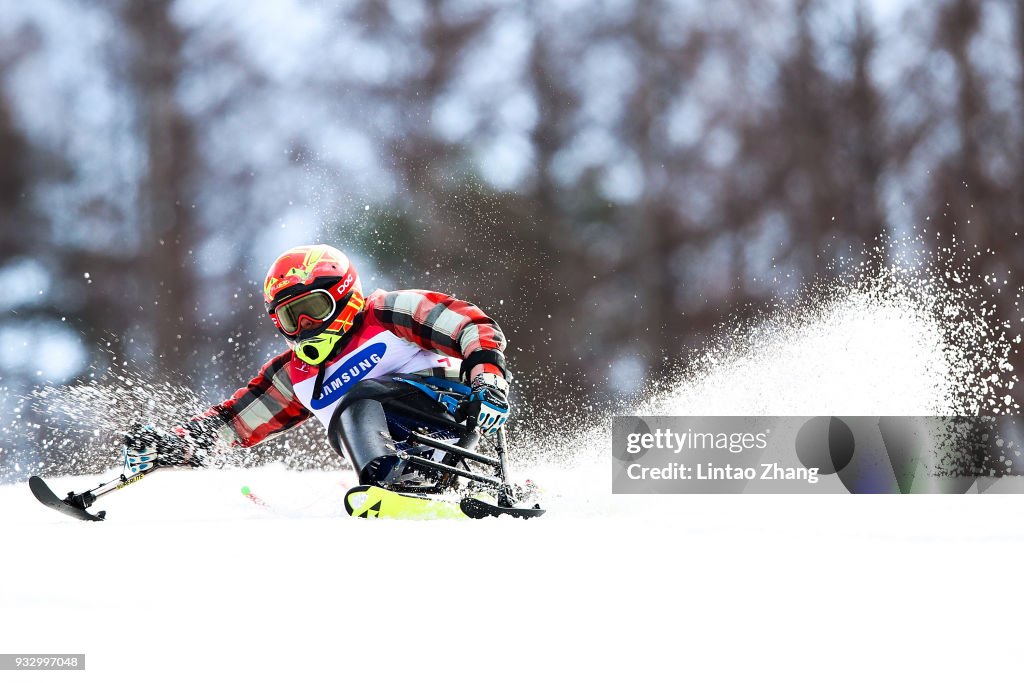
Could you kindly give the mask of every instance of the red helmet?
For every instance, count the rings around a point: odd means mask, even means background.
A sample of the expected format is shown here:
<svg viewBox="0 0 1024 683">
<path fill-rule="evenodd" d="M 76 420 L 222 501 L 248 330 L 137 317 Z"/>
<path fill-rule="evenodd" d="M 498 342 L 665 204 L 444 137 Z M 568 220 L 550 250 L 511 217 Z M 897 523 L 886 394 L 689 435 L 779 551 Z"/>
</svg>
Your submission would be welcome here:
<svg viewBox="0 0 1024 683">
<path fill-rule="evenodd" d="M 322 362 L 340 339 L 351 328 L 356 315 L 363 309 L 364 299 L 358 273 L 345 254 L 328 245 L 311 245 L 290 249 L 277 258 L 268 271 L 264 287 L 264 297 L 268 313 L 278 330 L 296 345 L 296 353 L 304 360 L 313 364 Z"/>
</svg>

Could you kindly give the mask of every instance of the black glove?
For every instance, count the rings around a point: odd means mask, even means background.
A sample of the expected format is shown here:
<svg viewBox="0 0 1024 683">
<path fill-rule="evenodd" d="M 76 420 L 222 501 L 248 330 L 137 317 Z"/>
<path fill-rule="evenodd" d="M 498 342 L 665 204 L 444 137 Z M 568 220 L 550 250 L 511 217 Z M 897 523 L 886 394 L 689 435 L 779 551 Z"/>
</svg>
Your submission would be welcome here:
<svg viewBox="0 0 1024 683">
<path fill-rule="evenodd" d="M 199 466 L 198 459 L 191 456 L 188 441 L 182 436 L 162 431 L 150 426 L 136 423 L 126 432 L 124 444 L 125 467 L 132 475 L 160 467 L 170 467 L 186 465 Z"/>
</svg>

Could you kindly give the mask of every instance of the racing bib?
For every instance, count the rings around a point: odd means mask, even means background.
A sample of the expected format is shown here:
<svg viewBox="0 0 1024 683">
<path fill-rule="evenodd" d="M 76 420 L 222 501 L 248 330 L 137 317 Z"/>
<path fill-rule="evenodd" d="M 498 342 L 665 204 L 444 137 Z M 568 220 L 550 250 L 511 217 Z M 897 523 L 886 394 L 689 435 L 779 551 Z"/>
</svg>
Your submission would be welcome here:
<svg viewBox="0 0 1024 683">
<path fill-rule="evenodd" d="M 439 367 L 459 367 L 460 360 L 431 351 L 405 340 L 386 330 L 380 330 L 371 336 L 363 335 L 352 341 L 341 355 L 327 366 L 320 396 L 313 398 L 313 391 L 318 369 L 294 358 L 289 370 L 296 397 L 327 427 L 342 397 L 360 381 L 395 373 L 414 373 Z"/>
</svg>

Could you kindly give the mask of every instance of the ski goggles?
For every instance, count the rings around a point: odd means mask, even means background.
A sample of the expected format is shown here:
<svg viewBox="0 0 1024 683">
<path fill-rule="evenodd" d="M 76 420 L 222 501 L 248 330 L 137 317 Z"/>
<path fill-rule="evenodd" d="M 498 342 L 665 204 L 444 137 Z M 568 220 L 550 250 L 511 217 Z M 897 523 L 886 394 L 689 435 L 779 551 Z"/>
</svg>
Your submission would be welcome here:
<svg viewBox="0 0 1024 683">
<path fill-rule="evenodd" d="M 299 331 L 299 325 L 301 318 L 306 317 L 319 324 L 330 318 L 336 310 L 337 303 L 327 290 L 312 290 L 279 304 L 273 311 L 280 328 L 285 334 L 294 335 Z"/>
</svg>

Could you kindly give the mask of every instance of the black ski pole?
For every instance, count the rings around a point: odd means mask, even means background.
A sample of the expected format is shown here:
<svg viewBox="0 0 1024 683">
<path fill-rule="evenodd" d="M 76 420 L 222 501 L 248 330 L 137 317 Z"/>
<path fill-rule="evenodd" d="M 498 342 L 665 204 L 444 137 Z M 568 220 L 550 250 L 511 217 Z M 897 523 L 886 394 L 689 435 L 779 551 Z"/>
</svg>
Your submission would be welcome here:
<svg viewBox="0 0 1024 683">
<path fill-rule="evenodd" d="M 508 467 L 506 455 L 506 442 L 504 425 L 498 428 L 497 437 L 497 442 L 494 447 L 499 457 L 501 474 L 502 485 L 499 494 L 499 504 L 503 506 L 510 507 L 514 504 L 511 494 L 511 488 L 509 484 L 508 471 Z"/>
</svg>

